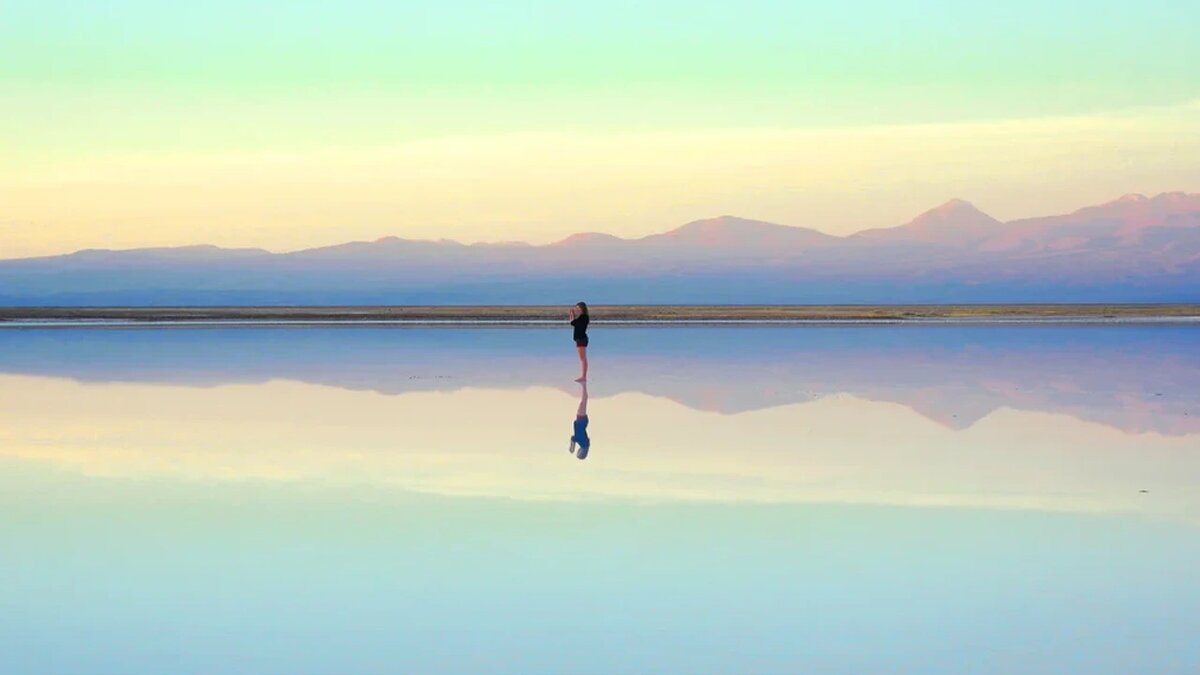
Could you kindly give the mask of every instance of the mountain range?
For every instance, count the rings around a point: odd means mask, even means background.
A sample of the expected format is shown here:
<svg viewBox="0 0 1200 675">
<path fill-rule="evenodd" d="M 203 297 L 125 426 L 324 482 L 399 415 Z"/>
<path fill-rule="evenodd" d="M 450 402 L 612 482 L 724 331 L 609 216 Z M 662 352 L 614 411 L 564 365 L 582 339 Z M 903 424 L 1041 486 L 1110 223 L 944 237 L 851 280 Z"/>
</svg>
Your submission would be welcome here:
<svg viewBox="0 0 1200 675">
<path fill-rule="evenodd" d="M 630 239 L 599 233 L 580 233 L 547 245 L 411 240 L 392 237 L 282 253 L 202 246 L 116 250 L 91 249 L 60 256 L 0 260 L 0 305 L 128 305 L 513 304 L 570 303 L 582 298 L 595 303 L 944 303 L 983 302 L 1200 302 L 1200 194 L 1173 192 L 1150 197 L 1134 194 L 1067 214 L 1001 222 L 962 200 L 951 200 L 902 225 L 836 237 L 813 229 L 726 216 L 696 221 L 663 233 Z"/>
</svg>

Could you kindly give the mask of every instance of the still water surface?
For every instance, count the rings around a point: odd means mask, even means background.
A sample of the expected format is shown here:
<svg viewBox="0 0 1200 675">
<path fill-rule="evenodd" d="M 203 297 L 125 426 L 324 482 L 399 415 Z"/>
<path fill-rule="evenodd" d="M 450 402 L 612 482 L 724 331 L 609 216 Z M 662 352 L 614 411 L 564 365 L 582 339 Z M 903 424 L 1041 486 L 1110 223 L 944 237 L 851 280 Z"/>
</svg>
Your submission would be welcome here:
<svg viewBox="0 0 1200 675">
<path fill-rule="evenodd" d="M 460 673 L 962 673 L 1194 673 L 1200 666 L 1200 328 L 1185 326 L 938 326 L 876 326 L 595 328 L 586 405 L 589 452 L 583 462 L 568 452 L 583 397 L 568 331 L 529 328 L 54 328 L 0 331 L 0 671 L 51 673 Z"/>
</svg>

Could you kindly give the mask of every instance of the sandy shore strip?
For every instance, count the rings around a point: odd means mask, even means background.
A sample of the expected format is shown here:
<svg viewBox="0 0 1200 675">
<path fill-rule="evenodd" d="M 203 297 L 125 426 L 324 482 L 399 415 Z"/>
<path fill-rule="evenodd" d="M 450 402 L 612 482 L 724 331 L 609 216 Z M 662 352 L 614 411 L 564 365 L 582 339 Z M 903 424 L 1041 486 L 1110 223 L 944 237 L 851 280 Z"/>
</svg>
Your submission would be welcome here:
<svg viewBox="0 0 1200 675">
<path fill-rule="evenodd" d="M 618 324 L 825 323 L 1141 323 L 1152 322 L 1187 323 L 1200 322 L 1200 304 L 1025 304 L 1017 305 L 729 305 L 628 305 L 592 306 L 593 322 Z M 567 306 L 313 306 L 309 307 L 18 307 L 0 308 L 0 326 L 59 325 L 175 325 L 282 324 L 315 325 L 339 324 L 518 325 L 558 324 L 565 320 Z"/>
</svg>

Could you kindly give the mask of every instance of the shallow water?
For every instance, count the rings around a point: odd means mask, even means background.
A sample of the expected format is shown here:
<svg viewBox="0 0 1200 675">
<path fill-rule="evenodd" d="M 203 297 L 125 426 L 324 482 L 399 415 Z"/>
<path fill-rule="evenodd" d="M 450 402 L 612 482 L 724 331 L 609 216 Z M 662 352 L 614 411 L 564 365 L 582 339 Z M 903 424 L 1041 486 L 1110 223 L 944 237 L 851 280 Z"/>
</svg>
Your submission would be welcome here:
<svg viewBox="0 0 1200 675">
<path fill-rule="evenodd" d="M 593 330 L 587 409 L 591 449 L 583 462 L 567 452 L 581 396 L 569 331 L 530 328 L 60 328 L 0 329 L 0 671 L 48 673 L 281 672 L 860 673 L 1194 673 L 1200 666 L 1200 386 L 1200 329 L 1187 326 L 940 326 L 630 327 Z"/>
</svg>

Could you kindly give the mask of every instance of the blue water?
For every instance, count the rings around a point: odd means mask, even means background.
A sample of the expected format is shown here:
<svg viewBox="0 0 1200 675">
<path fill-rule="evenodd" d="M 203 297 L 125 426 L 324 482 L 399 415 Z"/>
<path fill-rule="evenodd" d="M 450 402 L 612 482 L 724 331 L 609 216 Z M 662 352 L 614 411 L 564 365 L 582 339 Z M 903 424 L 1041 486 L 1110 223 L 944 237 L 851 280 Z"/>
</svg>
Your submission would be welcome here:
<svg viewBox="0 0 1200 675">
<path fill-rule="evenodd" d="M 1184 326 L 628 327 L 594 331 L 589 406 L 592 453 L 583 463 L 564 451 L 580 399 L 569 333 L 542 328 L 0 329 L 0 673 L 1192 673 L 1200 671 L 1200 500 L 1194 488 L 1200 481 L 1200 329 Z"/>
</svg>

